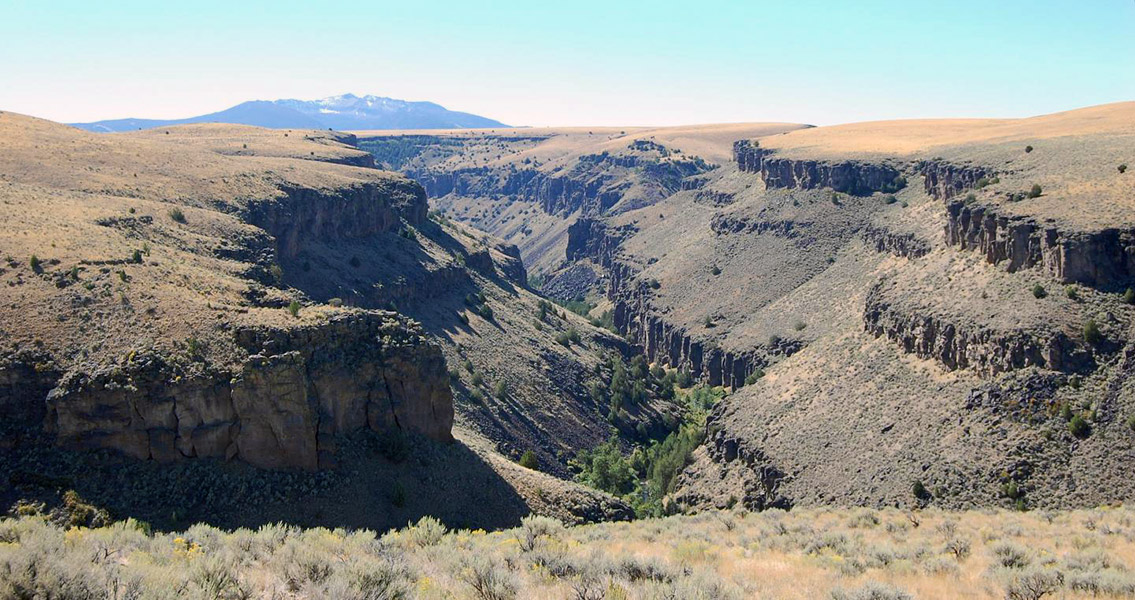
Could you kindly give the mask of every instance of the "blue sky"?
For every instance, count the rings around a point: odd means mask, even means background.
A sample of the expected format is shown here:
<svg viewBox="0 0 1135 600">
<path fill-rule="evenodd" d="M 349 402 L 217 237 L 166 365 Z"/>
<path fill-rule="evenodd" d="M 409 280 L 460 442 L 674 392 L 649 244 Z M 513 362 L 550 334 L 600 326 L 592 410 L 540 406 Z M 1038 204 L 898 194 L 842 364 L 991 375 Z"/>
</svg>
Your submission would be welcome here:
<svg viewBox="0 0 1135 600">
<path fill-rule="evenodd" d="M 653 125 L 753 121 L 788 121 L 821 124 L 891 118 L 1031 115 L 1135 98 L 1135 0 L 1034 0 L 925 2 L 917 0 L 617 2 L 463 1 L 211 2 L 93 2 L 0 0 L 0 108 L 62 121 L 82 121 L 121 117 L 171 118 L 213 112 L 248 99 L 315 98 L 349 92 L 431 102 L 521 125 Z"/>
</svg>

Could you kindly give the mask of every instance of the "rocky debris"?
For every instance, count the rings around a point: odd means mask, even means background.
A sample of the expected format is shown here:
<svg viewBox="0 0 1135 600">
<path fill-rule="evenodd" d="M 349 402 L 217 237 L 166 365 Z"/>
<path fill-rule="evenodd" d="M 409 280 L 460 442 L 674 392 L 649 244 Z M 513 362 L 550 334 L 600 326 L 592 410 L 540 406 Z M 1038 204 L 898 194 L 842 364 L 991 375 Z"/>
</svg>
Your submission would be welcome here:
<svg viewBox="0 0 1135 600">
<path fill-rule="evenodd" d="M 707 429 L 713 432 L 703 445 L 705 456 L 723 475 L 720 479 L 729 481 L 730 493 L 711 485 L 692 486 L 684 485 L 685 475 L 678 485 L 678 491 L 670 499 L 682 507 L 704 507 L 711 506 L 722 509 L 730 509 L 737 503 L 749 510 L 790 509 L 794 503 L 781 492 L 781 485 L 787 476 L 764 452 L 757 448 L 753 448 L 743 439 L 729 434 L 713 425 L 717 411 L 707 421 Z"/>
<path fill-rule="evenodd" d="M 1061 331 L 994 330 L 971 322 L 962 322 L 939 315 L 903 307 L 887 298 L 884 284 L 880 282 L 869 291 L 865 300 L 864 325 L 866 331 L 877 337 L 883 336 L 897 343 L 904 351 L 925 359 L 934 359 L 949 370 L 972 369 L 986 376 L 1032 367 L 1072 373 L 1091 372 L 1096 366 L 1093 353 Z"/>
<path fill-rule="evenodd" d="M 416 182 L 393 176 L 390 180 L 361 182 L 352 186 L 327 190 L 305 187 L 281 186 L 282 195 L 274 198 L 250 202 L 243 220 L 266 231 L 276 239 L 277 253 L 283 257 L 295 257 L 306 244 L 364 237 L 397 229 L 403 221 L 416 227 L 426 221 L 428 208 L 424 190 Z"/>
<path fill-rule="evenodd" d="M 549 297 L 564 301 L 570 301 L 585 297 L 600 286 L 601 278 L 591 263 L 583 261 L 577 261 L 565 268 L 557 271 L 555 275 L 541 286 L 540 292 Z"/>
<path fill-rule="evenodd" d="M 994 207 L 960 201 L 951 201 L 947 205 L 946 243 L 960 248 L 980 251 L 991 264 L 1004 264 L 1010 272 L 1037 266 L 1051 276 L 1063 282 L 1073 282 L 1104 289 L 1124 289 L 1135 277 L 1135 229 L 1107 229 L 1091 232 L 1066 232 L 1051 224 L 1043 225 L 1028 217 L 999 215 Z"/>
<path fill-rule="evenodd" d="M 860 196 L 869 195 L 876 192 L 894 192 L 904 187 L 906 182 L 900 171 L 893 166 L 852 160 L 836 162 L 776 158 L 774 152 L 760 147 L 757 143 L 747 140 L 736 141 L 733 149 L 734 159 L 740 171 L 759 173 L 768 188 L 789 188 L 808 189 L 829 188 L 834 191 Z"/>
<path fill-rule="evenodd" d="M 919 258 L 929 253 L 930 249 L 929 243 L 912 233 L 898 234 L 883 227 L 869 226 L 863 228 L 862 235 L 867 243 L 874 246 L 877 251 L 892 254 L 896 256 L 908 258 Z"/>
<path fill-rule="evenodd" d="M 285 329 L 261 327 L 237 330 L 235 342 L 251 354 L 233 369 L 152 353 L 130 356 L 124 363 L 93 369 L 77 369 L 65 374 L 47 397 L 47 427 L 67 447 L 116 449 L 132 457 L 165 461 L 196 457 L 235 458 L 260 467 L 314 469 L 330 463 L 334 450 L 333 435 L 363 428 L 420 433 L 436 440 L 450 441 L 454 409 L 444 360 L 438 347 L 425 341 L 417 327 L 381 311 L 355 311 L 331 317 L 328 322 Z"/>
<path fill-rule="evenodd" d="M 804 235 L 812 227 L 813 223 L 784 219 L 764 219 L 754 216 L 741 216 L 729 214 L 717 214 L 711 219 L 710 227 L 717 235 L 738 234 L 769 234 L 791 239 Z"/>
<path fill-rule="evenodd" d="M 694 196 L 694 201 L 699 204 L 719 207 L 723 206 L 727 206 L 735 202 L 736 197 L 735 193 L 716 190 L 699 189 Z"/>
<path fill-rule="evenodd" d="M 939 160 L 922 161 L 919 166 L 919 171 L 924 177 L 924 189 L 929 196 L 941 200 L 948 200 L 964 192 L 977 188 L 981 180 L 990 178 L 996 174 L 992 169 L 973 165 L 959 165 Z"/>
</svg>

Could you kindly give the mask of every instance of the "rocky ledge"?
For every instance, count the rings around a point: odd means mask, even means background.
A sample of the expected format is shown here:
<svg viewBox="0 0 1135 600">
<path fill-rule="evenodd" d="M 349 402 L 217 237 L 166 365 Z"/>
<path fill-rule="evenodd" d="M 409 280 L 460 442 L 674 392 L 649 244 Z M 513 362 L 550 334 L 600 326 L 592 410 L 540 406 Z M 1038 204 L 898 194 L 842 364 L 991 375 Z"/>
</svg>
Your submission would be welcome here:
<svg viewBox="0 0 1135 600">
<path fill-rule="evenodd" d="M 384 311 L 350 311 L 330 317 L 326 322 L 286 329 L 262 327 L 244 328 L 235 332 L 235 342 L 249 354 L 236 367 L 222 367 L 184 357 L 147 352 L 129 356 L 120 364 L 90 369 L 76 369 L 64 375 L 47 396 L 46 426 L 63 446 L 77 448 L 111 448 L 137 458 L 167 461 L 198 457 L 238 459 L 259 467 L 313 469 L 331 464 L 335 447 L 333 436 L 366 427 L 379 432 L 412 432 L 442 441 L 452 440 L 453 405 L 444 359 L 439 348 L 425 340 L 416 325 Z"/>
<path fill-rule="evenodd" d="M 906 180 L 898 169 L 890 165 L 848 160 L 835 162 L 813 160 L 778 158 L 772 150 L 761 148 L 755 141 L 743 140 L 734 143 L 733 156 L 740 171 L 758 173 L 768 188 L 789 188 L 810 189 L 829 188 L 834 191 L 855 195 L 869 195 L 876 192 L 895 192 L 906 186 Z"/>
<path fill-rule="evenodd" d="M 1073 282 L 1104 289 L 1122 289 L 1135 280 L 1135 228 L 1122 229 L 1110 228 L 1092 232 L 1066 232 L 1051 224 L 1043 225 L 1028 217 L 998 215 L 994 207 L 954 200 L 947 204 L 946 242 L 951 245 L 981 252 L 991 264 L 1004 264 L 1010 272 L 1038 266 L 1051 276 L 1063 282 Z"/>
<path fill-rule="evenodd" d="M 274 198 L 250 202 L 243 220 L 262 229 L 275 238 L 277 252 L 282 257 L 294 257 L 307 244 L 313 242 L 360 238 L 397 229 L 403 221 L 416 227 L 426 221 L 428 208 L 425 192 L 420 185 L 401 176 L 392 176 L 385 180 L 370 181 L 328 190 L 304 187 L 282 186 L 280 195 Z"/>
<path fill-rule="evenodd" d="M 948 370 L 971 369 L 988 376 L 1030 367 L 1066 372 L 1089 372 L 1095 369 L 1095 358 L 1087 348 L 1060 331 L 998 330 L 936 314 L 901 306 L 887 297 L 885 282 L 879 282 L 867 293 L 864 312 L 864 326 L 866 331 L 877 337 L 883 336 L 898 344 L 904 351 L 925 359 L 934 359 Z"/>
</svg>

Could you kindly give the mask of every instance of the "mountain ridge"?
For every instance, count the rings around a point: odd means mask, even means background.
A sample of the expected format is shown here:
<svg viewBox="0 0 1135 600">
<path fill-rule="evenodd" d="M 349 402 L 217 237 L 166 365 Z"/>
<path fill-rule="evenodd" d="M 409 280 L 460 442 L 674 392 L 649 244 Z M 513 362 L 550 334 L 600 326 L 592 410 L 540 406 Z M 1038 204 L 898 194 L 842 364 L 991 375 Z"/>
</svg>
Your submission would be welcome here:
<svg viewBox="0 0 1135 600">
<path fill-rule="evenodd" d="M 408 129 L 506 127 L 501 122 L 474 114 L 449 110 L 435 103 L 422 101 L 415 102 L 371 95 L 359 96 L 349 93 L 315 100 L 283 99 L 273 100 L 250 100 L 221 111 L 179 119 L 122 118 L 69 124 L 84 130 L 101 133 L 130 131 L 155 127 L 210 122 L 249 125 L 277 129 Z"/>
</svg>

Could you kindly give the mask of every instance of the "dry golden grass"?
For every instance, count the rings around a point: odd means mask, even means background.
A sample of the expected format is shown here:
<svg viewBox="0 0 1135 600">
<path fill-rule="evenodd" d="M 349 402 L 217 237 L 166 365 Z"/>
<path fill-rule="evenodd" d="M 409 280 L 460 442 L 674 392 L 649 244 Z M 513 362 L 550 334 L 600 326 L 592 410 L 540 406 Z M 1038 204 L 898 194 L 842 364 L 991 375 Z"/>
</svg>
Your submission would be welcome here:
<svg viewBox="0 0 1135 600">
<path fill-rule="evenodd" d="M 449 530 L 429 517 L 412 526 L 380 536 L 370 532 L 269 526 L 226 533 L 201 524 L 181 533 L 149 534 L 134 521 L 97 529 L 63 530 L 36 517 L 0 522 L 0 595 L 23 589 L 42 593 L 91 588 L 141 598 L 167 597 L 170 589 L 187 598 L 417 598 L 542 599 L 619 598 L 890 599 L 1122 598 L 1135 596 L 1135 512 L 1124 507 L 1056 513 L 956 512 L 847 509 L 816 509 L 754 513 L 717 513 L 565 528 L 551 519 L 529 516 L 520 528 L 494 532 Z"/>
</svg>

